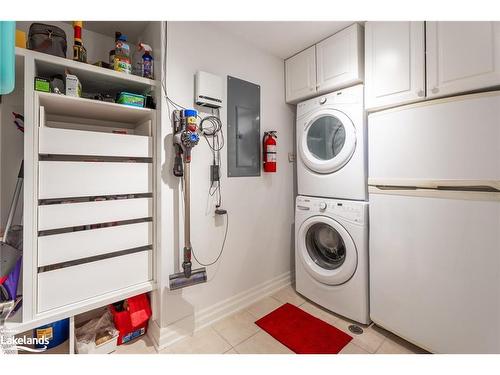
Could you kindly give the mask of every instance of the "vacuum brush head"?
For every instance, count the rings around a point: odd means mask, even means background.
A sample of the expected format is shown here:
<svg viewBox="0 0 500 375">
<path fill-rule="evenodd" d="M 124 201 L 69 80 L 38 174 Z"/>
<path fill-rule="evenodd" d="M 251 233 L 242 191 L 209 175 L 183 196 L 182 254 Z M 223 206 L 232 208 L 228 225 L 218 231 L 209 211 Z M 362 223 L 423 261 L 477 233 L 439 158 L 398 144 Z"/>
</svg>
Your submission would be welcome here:
<svg viewBox="0 0 500 375">
<path fill-rule="evenodd" d="M 207 276 L 205 268 L 201 268 L 192 271 L 190 278 L 185 277 L 184 272 L 180 272 L 169 276 L 169 282 L 170 290 L 175 290 L 203 283 L 207 281 Z"/>
</svg>

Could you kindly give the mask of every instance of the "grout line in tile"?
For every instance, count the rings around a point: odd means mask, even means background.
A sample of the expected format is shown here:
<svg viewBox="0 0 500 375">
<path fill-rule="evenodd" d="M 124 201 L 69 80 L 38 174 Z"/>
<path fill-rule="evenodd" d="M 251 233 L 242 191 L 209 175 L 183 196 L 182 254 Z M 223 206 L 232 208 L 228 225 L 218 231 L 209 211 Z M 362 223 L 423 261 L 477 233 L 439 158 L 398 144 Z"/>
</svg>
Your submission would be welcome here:
<svg viewBox="0 0 500 375">
<path fill-rule="evenodd" d="M 238 354 L 242 354 L 237 351 L 236 346 L 240 345 L 249 340 L 254 336 L 258 334 L 261 330 L 259 327 L 259 330 L 244 340 L 239 343 L 235 346 L 233 348 Z"/>
<path fill-rule="evenodd" d="M 207 326 L 213 331 L 225 342 L 232 348 L 234 347 L 213 327 L 213 325 L 212 325 Z M 228 350 L 230 350 L 229 348 Z"/>
<path fill-rule="evenodd" d="M 269 296 L 280 304 L 280 306 L 284 304 L 285 303 L 281 301 L 275 297 L 274 296 L 274 295 Z"/>
<path fill-rule="evenodd" d="M 376 354 L 380 349 L 387 339 L 385 336 L 384 338 L 376 349 L 372 354 Z"/>
</svg>

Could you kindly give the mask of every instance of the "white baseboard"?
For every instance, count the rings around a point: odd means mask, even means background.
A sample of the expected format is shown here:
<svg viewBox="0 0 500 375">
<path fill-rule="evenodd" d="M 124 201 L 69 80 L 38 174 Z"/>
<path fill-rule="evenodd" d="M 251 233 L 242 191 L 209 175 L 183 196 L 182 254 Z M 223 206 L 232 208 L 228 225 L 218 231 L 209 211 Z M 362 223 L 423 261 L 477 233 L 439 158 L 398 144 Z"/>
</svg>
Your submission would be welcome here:
<svg viewBox="0 0 500 375">
<path fill-rule="evenodd" d="M 184 318 L 163 328 L 159 327 L 156 321 L 151 320 L 148 329 L 148 335 L 153 342 L 157 351 L 161 350 L 170 345 L 192 334 L 197 331 L 245 308 L 265 297 L 273 294 L 279 290 L 291 284 L 292 278 L 291 271 L 285 273 L 211 306 L 196 312 L 192 315 Z"/>
</svg>

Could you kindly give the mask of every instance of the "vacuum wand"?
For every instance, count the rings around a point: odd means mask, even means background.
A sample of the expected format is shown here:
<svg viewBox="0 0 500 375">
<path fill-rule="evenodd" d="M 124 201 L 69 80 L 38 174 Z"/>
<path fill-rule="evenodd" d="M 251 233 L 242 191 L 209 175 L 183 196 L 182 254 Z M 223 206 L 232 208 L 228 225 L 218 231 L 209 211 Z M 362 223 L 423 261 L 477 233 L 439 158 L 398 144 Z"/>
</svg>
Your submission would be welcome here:
<svg viewBox="0 0 500 375">
<path fill-rule="evenodd" d="M 192 250 L 190 231 L 190 173 L 191 151 L 194 146 L 198 143 L 199 139 L 197 132 L 196 120 L 197 112 L 193 110 L 185 110 L 181 111 L 174 111 L 174 148 L 176 153 L 173 174 L 177 176 L 183 176 L 184 182 L 184 239 L 183 260 L 182 267 L 184 272 L 179 272 L 169 276 L 170 289 L 174 290 L 206 282 L 207 278 L 206 269 L 202 268 L 192 270 L 192 264 L 191 260 Z M 179 162 L 182 154 L 182 164 Z"/>
<path fill-rule="evenodd" d="M 192 269 L 191 256 L 192 246 L 191 248 L 190 231 L 190 163 L 185 163 L 184 166 L 184 225 L 184 255 L 183 268 L 185 277 L 188 278 L 191 276 Z"/>
</svg>

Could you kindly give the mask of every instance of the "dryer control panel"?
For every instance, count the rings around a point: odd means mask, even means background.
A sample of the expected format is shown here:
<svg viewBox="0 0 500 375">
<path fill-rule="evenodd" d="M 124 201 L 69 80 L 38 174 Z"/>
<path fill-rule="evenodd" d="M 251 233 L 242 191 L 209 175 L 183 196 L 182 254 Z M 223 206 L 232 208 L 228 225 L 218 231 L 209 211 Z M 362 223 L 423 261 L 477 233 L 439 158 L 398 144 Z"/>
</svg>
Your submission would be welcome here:
<svg viewBox="0 0 500 375">
<path fill-rule="evenodd" d="M 296 209 L 302 211 L 306 211 L 309 213 L 322 214 L 326 216 L 330 216 L 333 218 L 339 218 L 361 224 L 365 223 L 368 217 L 368 202 L 359 202 L 321 198 L 298 196 L 296 200 Z"/>
<path fill-rule="evenodd" d="M 363 85 L 358 85 L 327 94 L 319 96 L 297 104 L 297 117 L 300 117 L 314 110 L 318 110 L 324 107 L 328 107 L 342 105 L 356 105 L 363 106 Z"/>
</svg>

